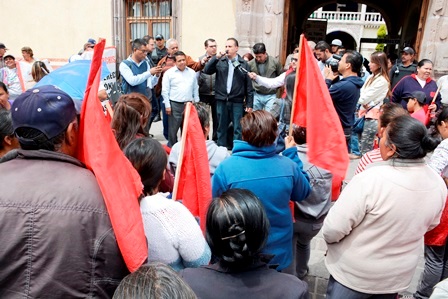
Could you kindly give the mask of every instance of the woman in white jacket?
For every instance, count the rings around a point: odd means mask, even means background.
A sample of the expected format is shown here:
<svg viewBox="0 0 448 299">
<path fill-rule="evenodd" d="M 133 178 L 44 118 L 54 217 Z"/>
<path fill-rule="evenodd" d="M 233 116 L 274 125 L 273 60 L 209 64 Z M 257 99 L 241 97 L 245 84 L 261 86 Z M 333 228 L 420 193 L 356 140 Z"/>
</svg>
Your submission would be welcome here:
<svg viewBox="0 0 448 299">
<path fill-rule="evenodd" d="M 384 162 L 378 162 L 354 177 L 342 192 L 338 200 L 330 210 L 322 228 L 323 236 L 328 246 L 326 258 L 326 266 L 331 275 L 327 289 L 327 299 L 340 298 L 349 299 L 370 298 L 395 299 L 398 293 L 408 288 L 418 263 L 418 258 L 422 251 L 424 234 L 438 224 L 446 200 L 447 190 L 443 179 L 422 159 L 437 146 L 437 141 L 428 136 L 425 126 L 419 121 L 407 115 L 395 117 L 383 133 L 380 143 L 380 151 Z"/>
<path fill-rule="evenodd" d="M 360 137 L 360 142 L 361 154 L 363 155 L 367 152 L 372 150 L 374 138 L 377 132 L 377 124 L 379 116 L 379 109 L 388 92 L 390 84 L 389 77 L 387 71 L 387 55 L 383 52 L 374 52 L 371 56 L 369 66 L 372 73 L 366 80 L 360 91 L 360 97 L 358 102 L 361 106 L 359 113 L 359 117 L 365 116 L 364 129 Z"/>
</svg>

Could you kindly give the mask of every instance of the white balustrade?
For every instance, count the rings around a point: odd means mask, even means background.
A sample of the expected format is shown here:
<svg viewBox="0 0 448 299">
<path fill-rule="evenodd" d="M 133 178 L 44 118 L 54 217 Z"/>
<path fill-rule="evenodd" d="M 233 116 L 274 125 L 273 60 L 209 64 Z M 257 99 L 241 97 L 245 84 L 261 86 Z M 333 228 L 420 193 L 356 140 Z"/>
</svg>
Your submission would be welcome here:
<svg viewBox="0 0 448 299">
<path fill-rule="evenodd" d="M 380 13 L 374 13 L 352 12 L 328 11 L 316 11 L 311 14 L 309 18 L 316 18 L 320 14 L 322 19 L 326 19 L 329 21 L 335 21 L 355 23 L 384 23 L 384 20 Z"/>
</svg>

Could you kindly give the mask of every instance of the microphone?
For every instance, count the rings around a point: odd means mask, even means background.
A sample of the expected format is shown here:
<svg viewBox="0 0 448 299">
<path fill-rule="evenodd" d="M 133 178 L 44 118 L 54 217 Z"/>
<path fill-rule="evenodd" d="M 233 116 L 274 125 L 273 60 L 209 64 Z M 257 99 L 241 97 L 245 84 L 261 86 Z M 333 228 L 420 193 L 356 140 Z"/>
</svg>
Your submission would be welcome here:
<svg viewBox="0 0 448 299">
<path fill-rule="evenodd" d="M 240 70 L 241 73 L 246 74 L 249 72 L 244 68 L 242 67 L 241 63 L 237 60 L 236 60 L 232 62 L 232 64 L 236 70 L 237 69 Z"/>
<path fill-rule="evenodd" d="M 225 58 L 228 54 L 228 50 L 226 50 L 224 54 L 223 53 L 219 59 Z"/>
</svg>

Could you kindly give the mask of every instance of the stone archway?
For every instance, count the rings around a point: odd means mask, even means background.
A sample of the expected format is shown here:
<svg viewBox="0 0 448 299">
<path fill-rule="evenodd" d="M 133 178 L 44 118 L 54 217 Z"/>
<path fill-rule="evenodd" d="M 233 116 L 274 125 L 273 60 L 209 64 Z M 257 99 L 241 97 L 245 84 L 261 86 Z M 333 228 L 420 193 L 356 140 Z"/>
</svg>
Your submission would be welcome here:
<svg viewBox="0 0 448 299">
<path fill-rule="evenodd" d="M 335 29 L 330 32 L 327 33 L 325 40 L 330 44 L 333 39 L 339 39 L 343 42 L 342 43 L 346 49 L 355 50 L 357 49 L 358 45 L 357 40 L 359 40 L 359 32 L 351 32 L 345 28 L 345 30 L 343 30 Z"/>
</svg>

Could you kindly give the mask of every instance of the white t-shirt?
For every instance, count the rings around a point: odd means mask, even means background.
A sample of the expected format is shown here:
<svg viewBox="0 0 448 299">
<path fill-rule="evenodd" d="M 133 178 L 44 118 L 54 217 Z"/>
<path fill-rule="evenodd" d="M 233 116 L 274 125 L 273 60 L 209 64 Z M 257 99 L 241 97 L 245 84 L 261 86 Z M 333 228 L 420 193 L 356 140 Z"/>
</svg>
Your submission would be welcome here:
<svg viewBox="0 0 448 299">
<path fill-rule="evenodd" d="M 417 75 L 416 78 L 418 82 L 421 86 L 423 89 L 426 84 L 426 80 L 424 80 L 420 79 Z"/>
</svg>

